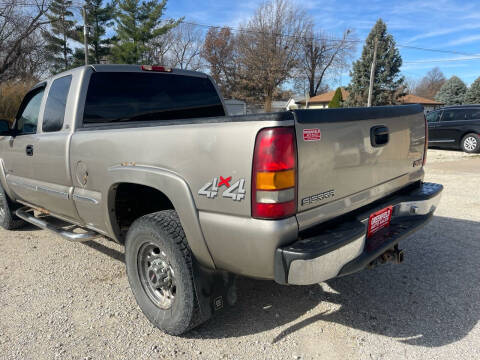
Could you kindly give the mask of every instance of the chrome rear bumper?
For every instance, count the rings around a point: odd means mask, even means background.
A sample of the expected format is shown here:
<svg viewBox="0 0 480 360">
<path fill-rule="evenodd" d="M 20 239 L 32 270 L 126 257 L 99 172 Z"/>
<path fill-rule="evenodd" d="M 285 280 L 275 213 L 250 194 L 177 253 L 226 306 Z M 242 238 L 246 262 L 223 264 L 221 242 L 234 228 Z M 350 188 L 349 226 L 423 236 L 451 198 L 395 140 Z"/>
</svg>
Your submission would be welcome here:
<svg viewBox="0 0 480 360">
<path fill-rule="evenodd" d="M 333 223 L 327 227 L 322 226 L 313 234 L 311 230 L 294 243 L 276 250 L 275 259 L 275 281 L 282 284 L 309 285 L 362 270 L 386 251 L 393 248 L 399 241 L 422 227 L 432 218 L 433 214 L 439 203 L 443 186 L 439 184 L 423 183 L 408 193 L 394 196 L 380 201 L 365 209 L 361 209 L 350 219 Z M 381 230 L 369 238 L 367 236 L 368 219 L 371 214 L 388 206 L 393 206 L 393 212 L 390 226 Z"/>
</svg>

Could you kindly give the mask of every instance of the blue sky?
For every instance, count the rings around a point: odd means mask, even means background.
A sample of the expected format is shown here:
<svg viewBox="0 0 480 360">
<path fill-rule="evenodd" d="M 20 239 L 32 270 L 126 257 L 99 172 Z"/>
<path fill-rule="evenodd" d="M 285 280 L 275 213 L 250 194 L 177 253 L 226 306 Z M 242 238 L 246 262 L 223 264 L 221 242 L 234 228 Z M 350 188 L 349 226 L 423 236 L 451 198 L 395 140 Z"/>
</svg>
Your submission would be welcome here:
<svg viewBox="0 0 480 360">
<path fill-rule="evenodd" d="M 458 52 L 463 54 L 454 54 L 417 50 L 399 46 L 403 60 L 402 73 L 408 78 L 418 79 L 424 76 L 426 72 L 436 66 L 440 68 L 447 78 L 455 74 L 469 85 L 480 75 L 480 0 L 425 0 L 421 1 L 405 0 L 401 1 L 385 0 L 339 0 L 330 0 L 318 1 L 312 0 L 298 2 L 315 20 L 317 27 L 335 35 L 340 36 L 346 28 L 352 28 L 357 38 L 363 41 L 358 46 L 355 58 L 359 57 L 365 38 L 376 21 L 380 16 L 386 23 L 389 31 L 394 37 L 398 45 L 402 45 Z M 212 0 L 195 1 L 191 0 L 169 0 L 166 15 L 171 18 L 185 16 L 186 20 L 209 25 L 226 25 L 235 27 L 249 18 L 262 0 L 246 0 L 242 1 Z M 347 85 L 348 75 L 344 74 L 335 85 Z"/>
</svg>

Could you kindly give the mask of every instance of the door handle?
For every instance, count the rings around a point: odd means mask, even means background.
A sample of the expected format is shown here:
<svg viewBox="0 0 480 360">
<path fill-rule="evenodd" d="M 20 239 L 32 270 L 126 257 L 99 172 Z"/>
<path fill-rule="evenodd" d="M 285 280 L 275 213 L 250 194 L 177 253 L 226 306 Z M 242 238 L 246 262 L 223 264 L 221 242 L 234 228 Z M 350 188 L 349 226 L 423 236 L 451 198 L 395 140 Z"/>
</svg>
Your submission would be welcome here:
<svg viewBox="0 0 480 360">
<path fill-rule="evenodd" d="M 29 156 L 33 156 L 34 150 L 33 145 L 27 145 L 26 148 L 26 155 Z"/>
<path fill-rule="evenodd" d="M 371 141 L 371 145 L 374 147 L 379 147 L 384 146 L 388 143 L 389 139 L 389 131 L 387 127 L 382 125 L 378 126 L 375 126 L 371 128 L 370 133 Z"/>
</svg>

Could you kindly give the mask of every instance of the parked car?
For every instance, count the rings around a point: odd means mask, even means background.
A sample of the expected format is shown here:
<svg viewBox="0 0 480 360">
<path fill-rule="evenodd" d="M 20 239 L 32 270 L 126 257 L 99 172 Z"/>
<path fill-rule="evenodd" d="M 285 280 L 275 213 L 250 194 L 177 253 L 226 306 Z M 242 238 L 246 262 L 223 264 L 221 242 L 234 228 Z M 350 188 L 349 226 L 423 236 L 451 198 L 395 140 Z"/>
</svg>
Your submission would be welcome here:
<svg viewBox="0 0 480 360">
<path fill-rule="evenodd" d="M 129 283 L 140 308 L 153 324 L 170 334 L 181 334 L 209 318 L 214 312 L 236 301 L 234 274 L 275 281 L 280 284 L 307 285 L 346 275 L 390 261 L 401 263 L 404 254 L 398 247 L 399 241 L 425 225 L 432 217 L 440 198 L 442 185 L 423 182 L 427 128 L 422 107 L 418 105 L 322 110 L 300 110 L 266 114 L 226 116 L 224 102 L 211 78 L 201 73 L 154 66 L 117 65 L 91 65 L 59 74 L 35 86 L 23 100 L 12 129 L 0 122 L 0 223 L 6 229 L 18 228 L 25 221 L 52 231 L 71 241 L 87 241 L 101 235 L 125 245 L 125 261 Z M 44 214 L 61 219 L 83 230 L 59 227 Z"/>
<path fill-rule="evenodd" d="M 480 152 L 480 105 L 464 105 L 460 106 L 453 106 L 444 108 L 430 112 L 426 115 L 429 131 L 429 147 L 460 149 L 468 153 L 476 153 Z"/>
</svg>

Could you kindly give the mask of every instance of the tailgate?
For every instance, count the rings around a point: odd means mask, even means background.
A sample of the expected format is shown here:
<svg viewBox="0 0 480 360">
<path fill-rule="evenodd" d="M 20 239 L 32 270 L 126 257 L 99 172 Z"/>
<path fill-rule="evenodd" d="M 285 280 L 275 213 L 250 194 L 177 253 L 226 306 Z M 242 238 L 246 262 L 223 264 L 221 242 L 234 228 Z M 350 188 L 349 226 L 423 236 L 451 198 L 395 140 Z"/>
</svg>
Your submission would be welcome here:
<svg viewBox="0 0 480 360">
<path fill-rule="evenodd" d="M 298 213 L 342 199 L 346 199 L 340 208 L 343 214 L 356 206 L 348 197 L 366 190 L 404 176 L 412 182 L 419 179 L 408 175 L 419 172 L 422 166 L 425 137 L 425 123 L 422 105 L 402 105 L 364 108 L 302 110 L 294 111 L 298 153 Z M 388 133 L 388 142 L 382 145 L 386 133 Z M 365 204 L 365 194 L 362 194 L 363 204 Z"/>
</svg>

